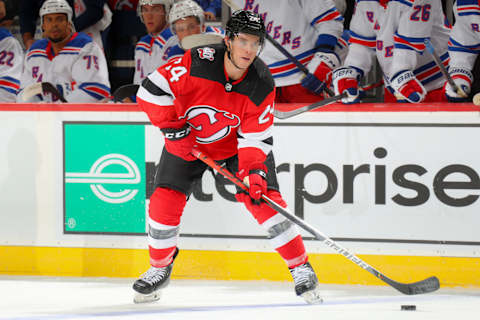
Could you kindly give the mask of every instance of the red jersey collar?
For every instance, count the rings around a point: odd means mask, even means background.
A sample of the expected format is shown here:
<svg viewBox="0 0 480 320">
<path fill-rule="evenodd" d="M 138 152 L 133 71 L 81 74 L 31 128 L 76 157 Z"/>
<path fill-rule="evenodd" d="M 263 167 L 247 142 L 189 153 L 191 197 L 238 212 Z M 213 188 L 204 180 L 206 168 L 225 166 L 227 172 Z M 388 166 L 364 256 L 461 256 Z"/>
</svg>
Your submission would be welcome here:
<svg viewBox="0 0 480 320">
<path fill-rule="evenodd" d="M 47 45 L 46 50 L 47 56 L 50 61 L 56 56 L 55 54 L 52 45 L 52 41 L 51 43 L 50 39 Z M 69 40 L 66 44 L 70 43 L 71 41 L 77 37 L 78 33 L 79 32 L 76 32 L 72 34 Z M 60 53 L 63 49 L 63 47 L 61 51 L 60 49 Z"/>
</svg>

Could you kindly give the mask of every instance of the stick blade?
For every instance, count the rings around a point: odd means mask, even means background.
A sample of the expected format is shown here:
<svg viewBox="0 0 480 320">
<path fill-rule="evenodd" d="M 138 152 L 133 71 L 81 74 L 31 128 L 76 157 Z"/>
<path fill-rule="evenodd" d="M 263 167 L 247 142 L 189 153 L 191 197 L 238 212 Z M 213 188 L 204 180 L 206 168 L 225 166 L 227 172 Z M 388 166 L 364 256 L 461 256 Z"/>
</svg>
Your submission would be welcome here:
<svg viewBox="0 0 480 320">
<path fill-rule="evenodd" d="M 210 34 L 206 33 L 208 34 L 196 34 L 187 36 L 182 39 L 181 43 L 182 49 L 183 47 L 186 51 L 194 47 L 201 46 L 205 46 L 220 43 L 223 41 L 223 37 L 221 35 L 215 34 Z"/>
<path fill-rule="evenodd" d="M 409 295 L 423 294 L 433 292 L 440 288 L 440 283 L 438 278 L 434 276 L 425 279 L 417 282 L 411 283 L 400 283 L 387 278 L 388 279 L 382 279 L 396 289 L 404 294 Z"/>
<path fill-rule="evenodd" d="M 136 95 L 139 88 L 139 85 L 135 84 L 126 84 L 128 85 L 123 85 L 116 89 L 114 93 L 113 94 L 113 98 L 114 102 L 122 102 L 125 98 L 130 97 Z"/>
</svg>

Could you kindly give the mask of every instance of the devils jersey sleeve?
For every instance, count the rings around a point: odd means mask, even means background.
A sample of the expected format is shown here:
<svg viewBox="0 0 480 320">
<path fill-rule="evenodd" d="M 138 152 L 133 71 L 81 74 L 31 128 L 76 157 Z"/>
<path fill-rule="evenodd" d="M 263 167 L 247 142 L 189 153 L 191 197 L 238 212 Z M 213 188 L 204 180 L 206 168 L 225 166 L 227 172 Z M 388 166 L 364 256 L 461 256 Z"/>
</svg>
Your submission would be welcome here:
<svg viewBox="0 0 480 320">
<path fill-rule="evenodd" d="M 186 119 L 192 128 L 192 133 L 195 134 L 199 149 L 205 152 L 218 161 L 239 154 L 240 166 L 253 162 L 263 162 L 272 147 L 273 101 L 275 93 L 273 79 L 265 64 L 259 58 L 252 64 L 243 78 L 232 82 L 226 79 L 223 66 L 224 52 L 223 44 L 204 47 L 198 47 L 187 51 L 183 57 L 173 60 L 150 74 L 143 82 L 137 94 L 137 100 L 155 126 L 166 120 L 171 114 L 170 110 L 174 107 L 176 119 Z"/>
<path fill-rule="evenodd" d="M 454 6 L 455 22 L 451 32 L 449 44 L 450 66 L 452 68 L 463 68 L 471 71 L 475 62 L 477 56 L 480 52 L 480 6 L 477 0 L 458 0 Z"/>
<path fill-rule="evenodd" d="M 20 81 L 23 65 L 23 50 L 19 42 L 4 28 L 0 28 L 0 102 L 15 102 L 17 93 L 20 87 Z"/>
</svg>

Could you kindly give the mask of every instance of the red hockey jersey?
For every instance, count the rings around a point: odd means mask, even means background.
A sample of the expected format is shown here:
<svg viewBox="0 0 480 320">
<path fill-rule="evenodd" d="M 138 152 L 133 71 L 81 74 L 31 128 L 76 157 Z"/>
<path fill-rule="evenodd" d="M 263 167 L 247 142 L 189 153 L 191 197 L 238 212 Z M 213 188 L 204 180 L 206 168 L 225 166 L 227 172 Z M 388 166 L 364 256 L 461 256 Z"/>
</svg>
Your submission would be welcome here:
<svg viewBox="0 0 480 320">
<path fill-rule="evenodd" d="M 235 81 L 229 80 L 224 68 L 225 49 L 223 44 L 204 47 L 191 48 L 182 58 L 176 59 L 160 67 L 145 79 L 137 94 L 137 100 L 155 126 L 165 120 L 165 108 L 174 108 L 177 119 L 186 119 L 192 128 L 192 132 L 196 137 L 198 148 L 216 160 L 226 159 L 238 153 L 240 169 L 248 163 L 264 161 L 267 153 L 271 151 L 273 142 L 272 133 L 275 89 L 273 79 L 266 65 L 257 57 L 241 79 Z"/>
</svg>

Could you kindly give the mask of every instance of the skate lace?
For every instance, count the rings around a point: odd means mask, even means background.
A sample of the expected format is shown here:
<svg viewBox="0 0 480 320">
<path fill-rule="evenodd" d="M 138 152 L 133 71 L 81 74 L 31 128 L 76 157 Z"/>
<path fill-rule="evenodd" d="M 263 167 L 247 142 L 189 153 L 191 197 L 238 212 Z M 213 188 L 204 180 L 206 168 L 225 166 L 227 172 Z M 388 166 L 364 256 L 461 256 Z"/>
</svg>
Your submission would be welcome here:
<svg viewBox="0 0 480 320">
<path fill-rule="evenodd" d="M 310 269 L 306 266 L 302 265 L 290 270 L 293 278 L 296 285 L 308 282 L 310 281 L 310 277 L 311 273 Z"/>
<path fill-rule="evenodd" d="M 160 281 L 164 278 L 167 273 L 167 267 L 160 268 L 156 268 L 152 267 L 146 271 L 142 276 L 142 280 L 152 285 Z"/>
</svg>

